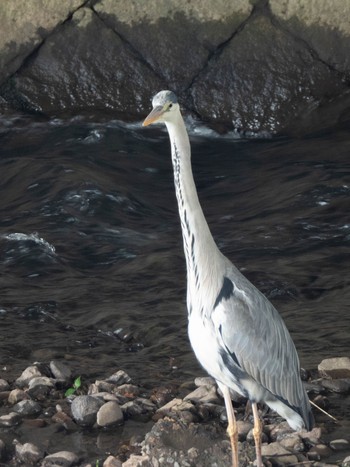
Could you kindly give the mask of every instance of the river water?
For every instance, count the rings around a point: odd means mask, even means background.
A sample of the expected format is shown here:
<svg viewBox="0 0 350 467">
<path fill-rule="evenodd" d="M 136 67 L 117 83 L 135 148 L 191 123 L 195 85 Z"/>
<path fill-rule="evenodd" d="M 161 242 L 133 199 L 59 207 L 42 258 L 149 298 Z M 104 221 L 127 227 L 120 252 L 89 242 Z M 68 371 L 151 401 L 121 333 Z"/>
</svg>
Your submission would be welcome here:
<svg viewBox="0 0 350 467">
<path fill-rule="evenodd" d="M 20 115 L 5 115 L 0 120 L 0 266 L 1 270 L 0 335 L 1 377 L 11 380 L 33 361 L 65 360 L 75 373 L 89 381 L 106 376 L 121 368 L 142 384 L 186 380 L 202 373 L 188 344 L 185 302 L 185 266 L 172 175 L 168 136 L 162 128 L 141 128 L 140 124 L 129 125 L 116 121 L 99 122 L 81 118 L 48 120 Z M 340 129 L 305 138 L 240 139 L 232 135 L 220 136 L 206 130 L 200 131 L 190 121 L 193 168 L 202 206 L 213 234 L 221 249 L 252 282 L 267 295 L 281 313 L 293 337 L 304 368 L 315 368 L 323 358 L 350 355 L 350 296 L 349 273 L 350 234 L 349 200 L 350 188 L 350 139 L 347 131 Z"/>
</svg>

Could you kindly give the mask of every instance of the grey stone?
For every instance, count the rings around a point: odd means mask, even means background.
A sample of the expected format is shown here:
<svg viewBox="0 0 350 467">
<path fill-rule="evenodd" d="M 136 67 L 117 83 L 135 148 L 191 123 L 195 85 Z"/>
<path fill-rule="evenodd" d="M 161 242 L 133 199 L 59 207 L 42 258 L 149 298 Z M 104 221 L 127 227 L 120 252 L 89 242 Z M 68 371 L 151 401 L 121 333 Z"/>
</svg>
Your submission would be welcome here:
<svg viewBox="0 0 350 467">
<path fill-rule="evenodd" d="M 9 383 L 5 380 L 0 378 L 0 392 L 2 391 L 6 391 L 10 389 L 10 387 Z"/>
<path fill-rule="evenodd" d="M 156 467 L 158 465 L 155 463 L 151 463 L 151 458 L 147 455 L 136 455 L 132 454 L 128 460 L 124 462 L 123 461 L 122 467 L 150 467 L 152 464 L 152 467 Z"/>
<path fill-rule="evenodd" d="M 332 379 L 334 380 L 327 379 L 323 379 L 321 382 L 324 387 L 329 390 L 338 393 L 342 393 L 344 394 L 350 392 L 350 378 L 342 378 L 340 379 Z"/>
<path fill-rule="evenodd" d="M 29 389 L 39 385 L 42 385 L 50 387 L 54 387 L 54 385 L 51 378 L 49 378 L 45 376 L 37 376 L 39 377 L 34 377 L 29 381 L 28 385 Z"/>
<path fill-rule="evenodd" d="M 97 417 L 97 413 L 100 408 L 103 404 L 101 400 L 92 396 L 84 396 L 78 396 L 72 401 L 71 408 L 72 415 L 74 419 L 79 425 L 88 426 L 92 426 L 95 424 Z"/>
<path fill-rule="evenodd" d="M 330 446 L 332 449 L 337 451 L 347 449 L 350 447 L 350 444 L 348 440 L 344 439 L 336 439 L 329 442 Z"/>
<path fill-rule="evenodd" d="M 50 361 L 50 368 L 51 372 L 55 379 L 61 382 L 66 382 L 66 383 L 70 381 L 72 377 L 72 373 L 69 367 L 63 363 L 59 361 L 55 360 Z"/>
<path fill-rule="evenodd" d="M 241 420 L 237 420 L 237 424 L 238 436 L 239 441 L 245 441 L 249 432 L 253 429 L 253 424 L 248 421 Z"/>
<path fill-rule="evenodd" d="M 211 403 L 209 402 L 217 403 L 219 402 L 219 398 L 217 394 L 216 387 L 217 386 L 209 385 L 211 386 L 207 386 L 201 385 L 203 386 L 200 386 L 189 394 L 184 397 L 184 401 L 189 400 L 196 402 L 207 403 L 205 402 Z"/>
<path fill-rule="evenodd" d="M 321 374 L 328 376 L 332 378 L 350 378 L 350 357 L 335 357 L 333 358 L 325 359 L 318 365 L 318 369 Z"/>
<path fill-rule="evenodd" d="M 71 467 L 77 464 L 78 464 L 79 460 L 78 456 L 72 452 L 68 451 L 60 451 L 49 455 L 45 457 L 42 464 L 41 463 L 41 467 L 54 467 L 58 466 L 63 467 Z"/>
<path fill-rule="evenodd" d="M 130 398 L 134 398 L 138 396 L 140 393 L 140 388 L 137 386 L 132 384 L 126 383 L 128 384 L 123 384 L 119 386 L 118 386 L 117 390 L 118 394 L 120 394 L 126 396 Z"/>
<path fill-rule="evenodd" d="M 116 385 L 121 385 L 127 383 L 131 383 L 132 379 L 131 378 L 126 372 L 122 370 L 118 370 L 118 371 L 110 376 L 106 379 L 107 382 L 112 383 Z"/>
<path fill-rule="evenodd" d="M 14 439 L 16 458 L 22 463 L 32 465 L 38 463 L 40 459 L 44 458 L 44 452 L 37 446 L 31 443 L 26 443 L 22 444 L 15 440 Z"/>
<path fill-rule="evenodd" d="M 103 464 L 103 467 L 122 467 L 122 463 L 120 460 L 113 456 L 108 456 L 105 460 Z"/>
<path fill-rule="evenodd" d="M 17 403 L 22 400 L 29 399 L 29 398 L 28 394 L 24 391 L 20 389 L 13 389 L 10 393 L 8 397 L 8 402 L 12 405 Z"/>
<path fill-rule="evenodd" d="M 2 460 L 5 455 L 6 450 L 6 446 L 3 440 L 1 438 L 0 440 L 0 461 Z"/>
<path fill-rule="evenodd" d="M 113 401 L 109 401 L 101 406 L 97 413 L 97 424 L 102 427 L 106 427 L 109 426 L 123 423 L 124 420 L 123 413 L 118 403 Z"/>
<path fill-rule="evenodd" d="M 121 406 L 121 408 L 125 415 L 129 418 L 136 418 L 145 420 L 149 419 L 154 412 L 156 408 L 152 402 L 147 399 L 141 398 L 136 398 L 135 400 L 127 402 Z"/>
<path fill-rule="evenodd" d="M 279 441 L 280 444 L 285 448 L 291 451 L 298 452 L 302 452 L 305 450 L 305 446 L 301 438 L 298 433 L 290 433 L 289 435 Z"/>
<path fill-rule="evenodd" d="M 12 427 L 17 425 L 21 422 L 21 418 L 18 413 L 12 412 L 11 412 L 8 414 L 0 416 L 0 427 Z"/>
<path fill-rule="evenodd" d="M 13 406 L 13 411 L 17 413 L 22 416 L 28 416 L 37 415 L 42 412 L 42 408 L 41 408 L 40 404 L 32 400 L 22 400 Z"/>
<path fill-rule="evenodd" d="M 183 401 L 182 399 L 176 398 L 175 398 L 157 410 L 158 414 L 160 412 L 166 413 L 170 411 L 178 412 L 181 411 L 186 410 L 186 411 L 195 409 L 194 408 L 194 406 L 191 402 L 187 401 Z"/>
<path fill-rule="evenodd" d="M 262 444 L 262 456 L 269 458 L 273 458 L 273 465 L 279 466 L 290 465 L 298 463 L 298 458 L 285 448 L 278 442 L 272 442 L 274 443 L 266 444 Z"/>
<path fill-rule="evenodd" d="M 22 388 L 28 385 L 31 379 L 35 377 L 41 377 L 42 375 L 37 366 L 33 365 L 26 368 L 22 373 L 19 378 L 16 379 L 16 385 L 21 388 Z"/>
<path fill-rule="evenodd" d="M 332 453 L 332 451 L 327 445 L 323 444 L 318 444 L 316 445 L 311 447 L 307 454 L 308 458 L 315 461 L 323 459 L 329 457 Z"/>
<path fill-rule="evenodd" d="M 216 382 L 215 379 L 209 376 L 205 377 L 196 377 L 194 381 L 194 382 L 197 387 L 204 386 L 216 386 Z"/>
</svg>

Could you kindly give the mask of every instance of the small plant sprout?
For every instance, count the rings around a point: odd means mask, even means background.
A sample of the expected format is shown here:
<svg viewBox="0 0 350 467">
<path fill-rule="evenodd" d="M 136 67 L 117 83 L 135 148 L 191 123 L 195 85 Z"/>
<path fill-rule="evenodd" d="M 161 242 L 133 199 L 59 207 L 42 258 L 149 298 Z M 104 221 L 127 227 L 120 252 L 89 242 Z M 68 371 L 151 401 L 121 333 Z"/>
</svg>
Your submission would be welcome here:
<svg viewBox="0 0 350 467">
<path fill-rule="evenodd" d="M 75 394 L 75 393 L 81 386 L 81 376 L 80 376 L 76 378 L 73 383 L 73 386 L 67 389 L 65 393 L 65 397 L 67 397 L 71 395 Z"/>
</svg>

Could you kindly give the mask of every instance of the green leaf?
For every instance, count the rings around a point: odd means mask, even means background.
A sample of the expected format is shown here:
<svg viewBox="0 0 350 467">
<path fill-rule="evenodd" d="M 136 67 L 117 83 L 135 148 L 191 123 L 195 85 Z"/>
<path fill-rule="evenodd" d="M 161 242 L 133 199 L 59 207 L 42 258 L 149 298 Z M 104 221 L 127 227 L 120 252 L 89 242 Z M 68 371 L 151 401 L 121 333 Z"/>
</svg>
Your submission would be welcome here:
<svg viewBox="0 0 350 467">
<path fill-rule="evenodd" d="M 75 389 L 79 389 L 81 386 L 81 376 L 80 376 L 76 378 L 73 384 L 73 386 Z"/>
<path fill-rule="evenodd" d="M 67 389 L 65 393 L 65 397 L 67 397 L 75 393 L 76 389 L 74 387 L 70 387 L 72 388 Z"/>
</svg>

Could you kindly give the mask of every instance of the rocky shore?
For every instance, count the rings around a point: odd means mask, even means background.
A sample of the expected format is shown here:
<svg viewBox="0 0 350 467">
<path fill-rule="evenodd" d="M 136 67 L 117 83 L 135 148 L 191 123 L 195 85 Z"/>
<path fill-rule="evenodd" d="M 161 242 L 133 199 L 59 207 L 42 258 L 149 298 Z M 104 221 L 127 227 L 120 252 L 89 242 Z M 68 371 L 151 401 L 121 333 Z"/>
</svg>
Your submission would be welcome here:
<svg viewBox="0 0 350 467">
<path fill-rule="evenodd" d="M 142 387 L 132 380 L 125 371 L 119 370 L 103 379 L 94 382 L 82 381 L 72 375 L 68 366 L 59 360 L 46 363 L 35 363 L 29 367 L 14 381 L 0 380 L 0 466 L 60 466 L 109 467 L 174 466 L 178 467 L 205 466 L 230 466 L 230 444 L 225 432 L 226 417 L 223 401 L 213 380 L 209 377 L 198 377 L 193 381 L 149 388 Z M 339 439 L 336 427 L 342 424 L 342 420 L 335 421 L 315 408 L 316 427 L 310 432 L 296 433 L 291 430 L 286 422 L 262 406 L 261 415 L 264 421 L 263 454 L 266 466 L 302 465 L 307 466 L 329 466 L 333 465 L 350 466 L 350 434 Z M 350 358 L 325 359 L 315 371 L 303 372 L 303 376 L 311 400 L 323 409 L 331 411 L 329 398 L 345 399 L 350 393 Z M 249 407 L 244 400 L 237 395 L 235 399 L 235 408 L 238 422 L 241 465 L 248 465 L 254 461 L 255 453 L 252 432 L 252 418 Z M 75 449 L 62 449 L 64 439 L 70 440 Z M 109 443 L 100 442 L 104 435 L 109 439 Z"/>
</svg>

